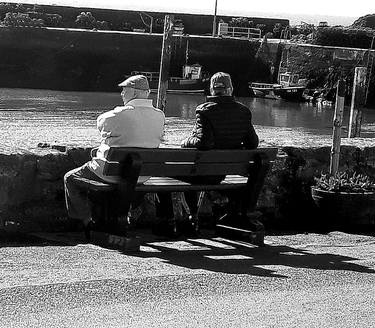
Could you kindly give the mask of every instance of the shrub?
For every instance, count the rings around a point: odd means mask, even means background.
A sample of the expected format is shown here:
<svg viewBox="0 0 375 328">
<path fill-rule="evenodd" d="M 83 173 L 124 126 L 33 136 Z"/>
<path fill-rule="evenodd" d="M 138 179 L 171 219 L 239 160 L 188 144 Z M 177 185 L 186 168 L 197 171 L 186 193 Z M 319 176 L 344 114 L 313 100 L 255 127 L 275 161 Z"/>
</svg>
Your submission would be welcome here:
<svg viewBox="0 0 375 328">
<path fill-rule="evenodd" d="M 93 16 L 91 12 L 81 12 L 77 17 L 75 21 L 76 26 L 81 28 L 88 29 L 108 29 L 109 27 L 107 22 L 105 21 L 97 21 L 95 17 Z"/>
<path fill-rule="evenodd" d="M 6 13 L 5 17 L 2 23 L 4 26 L 17 27 L 40 27 L 44 26 L 44 22 L 43 19 L 39 19 L 35 18 L 33 20 L 28 14 L 20 13 L 19 12 L 15 13 L 7 12 L 9 13 Z"/>
<path fill-rule="evenodd" d="M 371 38 L 367 29 L 350 28 L 338 27 L 326 27 L 324 28 L 318 28 L 314 36 L 312 41 L 314 44 L 326 46 L 338 46 L 342 47 L 363 48 L 369 48 L 371 44 Z"/>
<path fill-rule="evenodd" d="M 234 17 L 229 21 L 228 25 L 232 27 L 244 27 L 248 28 L 253 27 L 253 21 L 251 21 L 247 18 L 243 17 Z"/>
</svg>

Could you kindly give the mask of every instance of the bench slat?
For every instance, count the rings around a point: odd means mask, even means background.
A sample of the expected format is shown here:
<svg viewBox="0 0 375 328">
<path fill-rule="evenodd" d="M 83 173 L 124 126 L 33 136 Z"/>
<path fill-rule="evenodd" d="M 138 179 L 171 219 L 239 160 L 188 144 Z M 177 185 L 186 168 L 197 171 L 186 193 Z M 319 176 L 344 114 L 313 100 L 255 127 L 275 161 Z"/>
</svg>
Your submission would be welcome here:
<svg viewBox="0 0 375 328">
<path fill-rule="evenodd" d="M 177 191 L 200 190 L 213 190 L 234 189 L 238 189 L 242 187 L 246 188 L 247 179 L 246 177 L 236 176 L 229 176 L 223 181 L 219 184 L 212 185 L 204 184 L 192 184 L 179 180 L 167 177 L 152 177 L 144 183 L 136 185 L 136 191 L 150 192 L 165 191 Z"/>
<path fill-rule="evenodd" d="M 136 148 L 132 148 L 112 147 L 109 151 L 107 159 L 110 161 L 121 161 L 130 153 L 135 152 L 139 154 L 144 162 L 155 163 L 159 163 L 172 160 L 171 159 L 177 162 L 193 162 L 198 161 L 202 163 L 206 162 L 211 163 L 230 163 L 251 161 L 254 160 L 255 156 L 260 153 L 264 154 L 265 153 L 269 156 L 270 160 L 274 160 L 277 152 L 277 148 L 260 148 L 253 150 L 218 150 L 200 151 L 190 148 L 158 148 L 156 156 L 155 151 L 157 149 Z"/>
<path fill-rule="evenodd" d="M 203 163 L 170 162 L 166 163 L 143 163 L 141 168 L 140 175 L 149 176 L 168 176 L 172 177 L 179 176 L 202 176 L 234 174 L 247 175 L 249 168 L 249 163 Z M 119 163 L 112 163 L 107 164 L 105 171 L 105 175 L 116 176 L 120 175 L 120 167 Z"/>
</svg>

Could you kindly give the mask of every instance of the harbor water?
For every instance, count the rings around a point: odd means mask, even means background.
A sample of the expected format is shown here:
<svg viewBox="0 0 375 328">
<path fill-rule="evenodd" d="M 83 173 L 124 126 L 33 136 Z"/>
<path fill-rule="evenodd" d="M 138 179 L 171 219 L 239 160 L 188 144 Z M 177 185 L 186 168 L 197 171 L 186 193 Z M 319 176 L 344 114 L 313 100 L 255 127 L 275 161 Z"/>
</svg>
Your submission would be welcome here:
<svg viewBox="0 0 375 328">
<path fill-rule="evenodd" d="M 1 151 L 6 153 L 38 151 L 38 143 L 44 143 L 75 147 L 89 147 L 96 146 L 99 141 L 99 136 L 96 126 L 96 119 L 98 115 L 113 108 L 122 103 L 120 93 L 84 92 L 69 92 L 33 89 L 0 89 L 0 129 L 2 133 L 2 140 Z M 321 146 L 330 144 L 334 109 L 330 107 L 319 106 L 308 103 L 296 103 L 279 100 L 252 98 L 237 98 L 252 110 L 254 125 L 263 146 Z M 196 106 L 205 101 L 205 97 L 200 95 L 167 95 L 165 145 L 178 147 L 180 143 L 190 132 L 194 124 Z M 373 144 L 375 136 L 375 110 L 365 109 L 363 117 L 361 140 L 362 145 Z M 347 128 L 349 111 L 346 107 L 344 118 L 343 131 L 343 138 L 347 136 Z M 156 95 L 151 95 L 155 103 Z"/>
</svg>

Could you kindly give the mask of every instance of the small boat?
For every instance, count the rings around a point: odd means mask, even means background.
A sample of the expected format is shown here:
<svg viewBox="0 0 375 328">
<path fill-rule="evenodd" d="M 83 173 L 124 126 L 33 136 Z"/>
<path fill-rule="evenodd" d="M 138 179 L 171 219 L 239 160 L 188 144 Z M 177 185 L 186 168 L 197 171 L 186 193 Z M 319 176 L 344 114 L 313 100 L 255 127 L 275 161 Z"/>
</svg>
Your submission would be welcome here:
<svg viewBox="0 0 375 328">
<path fill-rule="evenodd" d="M 305 101 L 304 93 L 306 89 L 306 79 L 300 79 L 298 74 L 293 74 L 289 72 L 284 72 L 286 73 L 279 74 L 279 83 L 275 84 L 261 83 L 250 83 L 249 87 L 253 93 L 256 97 L 260 97 L 272 99 L 283 99 L 291 101 Z"/>
<path fill-rule="evenodd" d="M 207 83 L 208 79 L 202 79 L 202 66 L 198 64 L 192 65 L 183 65 L 183 77 L 170 77 L 168 80 L 167 93 L 176 94 L 204 94 L 207 87 Z M 141 74 L 147 77 L 152 94 L 153 93 L 157 93 L 158 89 L 159 77 L 159 72 L 143 71 L 132 71 L 131 75 Z"/>
<path fill-rule="evenodd" d="M 279 98 L 274 92 L 274 91 L 279 85 L 274 84 L 262 83 L 258 83 L 252 82 L 249 86 L 253 93 L 255 97 L 265 98 L 272 99 L 279 99 Z"/>
</svg>

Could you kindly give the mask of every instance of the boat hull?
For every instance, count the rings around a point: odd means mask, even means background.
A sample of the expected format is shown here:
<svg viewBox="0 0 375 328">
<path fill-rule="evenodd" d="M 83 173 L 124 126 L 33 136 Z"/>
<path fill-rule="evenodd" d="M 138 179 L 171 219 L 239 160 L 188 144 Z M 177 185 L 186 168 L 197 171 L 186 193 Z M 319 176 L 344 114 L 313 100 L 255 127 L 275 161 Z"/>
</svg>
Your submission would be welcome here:
<svg viewBox="0 0 375 328">
<path fill-rule="evenodd" d="M 273 84 L 259 83 L 251 83 L 250 85 L 249 83 L 249 88 L 254 96 L 259 98 L 278 99 L 278 95 L 277 97 L 274 92 L 275 87 Z"/>
<path fill-rule="evenodd" d="M 202 80 L 180 79 L 172 79 L 168 81 L 167 92 L 167 93 L 180 94 L 203 94 L 205 93 L 206 85 Z M 153 81 L 149 81 L 151 92 L 156 93 L 158 89 L 158 80 L 151 80 Z"/>
<path fill-rule="evenodd" d="M 304 95 L 305 87 L 300 87 L 295 86 L 297 87 L 285 87 L 279 88 L 274 90 L 275 95 L 278 96 L 283 99 L 290 101 L 303 101 L 305 100 Z"/>
</svg>

